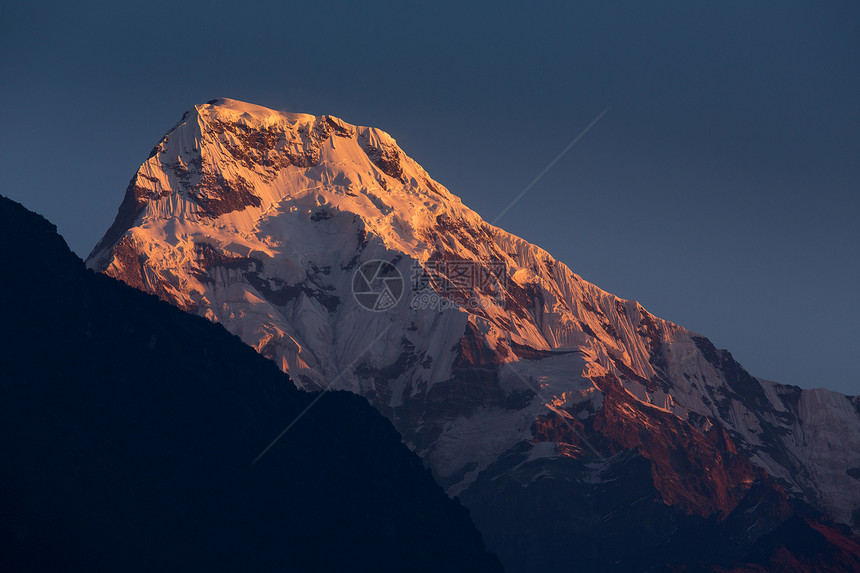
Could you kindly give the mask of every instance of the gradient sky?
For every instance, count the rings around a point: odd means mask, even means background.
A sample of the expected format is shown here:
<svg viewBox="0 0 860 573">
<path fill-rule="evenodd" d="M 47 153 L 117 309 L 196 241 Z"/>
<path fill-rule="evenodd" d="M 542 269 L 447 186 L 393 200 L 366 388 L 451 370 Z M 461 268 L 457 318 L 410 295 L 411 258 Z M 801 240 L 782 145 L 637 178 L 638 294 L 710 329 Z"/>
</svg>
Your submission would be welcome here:
<svg viewBox="0 0 860 573">
<path fill-rule="evenodd" d="M 549 251 L 584 278 L 617 295 L 638 300 L 651 312 L 705 335 L 731 352 L 753 375 L 807 387 L 826 387 L 860 395 L 860 3 L 855 1 L 807 2 L 744 2 L 447 3 L 309 3 L 174 3 L 146 2 L 2 4 L 0 15 L 0 126 L 0 192 L 53 220 L 76 253 L 85 257 L 113 220 L 127 183 L 151 148 L 191 105 L 227 96 L 287 111 L 337 115 L 351 123 L 381 127 L 436 178 L 486 219 L 492 221 L 603 108 L 611 109 L 498 224 Z M 36 260 L 32 269 L 2 269 L 38 281 Z"/>
</svg>

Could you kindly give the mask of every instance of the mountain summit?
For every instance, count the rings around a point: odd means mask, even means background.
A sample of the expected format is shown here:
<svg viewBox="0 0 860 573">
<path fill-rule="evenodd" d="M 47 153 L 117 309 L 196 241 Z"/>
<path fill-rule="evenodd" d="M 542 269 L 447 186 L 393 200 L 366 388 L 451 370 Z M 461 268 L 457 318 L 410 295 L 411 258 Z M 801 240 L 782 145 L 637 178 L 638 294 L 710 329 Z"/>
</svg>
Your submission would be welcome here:
<svg viewBox="0 0 860 573">
<path fill-rule="evenodd" d="M 131 180 L 115 221 L 86 261 L 90 267 L 221 324 L 287 372 L 305 390 L 336 388 L 361 394 L 391 420 L 450 495 L 458 495 L 471 510 L 491 549 L 499 553 L 509 571 L 567 571 L 573 550 L 584 567 L 621 570 L 698 562 L 726 567 L 745 562 L 775 568 L 779 559 L 822 560 L 796 544 L 800 531 L 816 531 L 824 548 L 853 543 L 844 524 L 860 528 L 860 399 L 824 390 L 807 390 L 758 379 L 704 337 L 652 315 L 635 301 L 621 299 L 585 281 L 543 250 L 482 220 L 399 148 L 392 137 L 378 129 L 351 125 L 335 117 L 285 113 L 221 98 L 193 108 L 161 140 Z"/>
</svg>

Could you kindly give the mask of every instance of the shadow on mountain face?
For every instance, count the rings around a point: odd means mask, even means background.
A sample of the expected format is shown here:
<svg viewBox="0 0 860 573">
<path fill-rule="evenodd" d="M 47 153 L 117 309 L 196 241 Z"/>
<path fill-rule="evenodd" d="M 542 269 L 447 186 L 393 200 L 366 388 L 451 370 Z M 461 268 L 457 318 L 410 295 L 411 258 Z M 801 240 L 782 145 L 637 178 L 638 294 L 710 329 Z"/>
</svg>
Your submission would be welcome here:
<svg viewBox="0 0 860 573">
<path fill-rule="evenodd" d="M 359 396 L 335 391 L 325 396 L 254 466 L 251 462 L 314 398 L 298 390 L 276 366 L 221 328 L 104 276 L 88 272 L 49 222 L 0 196 L 0 299 L 4 302 L 0 356 L 0 479 L 0 570 L 181 571 L 502 571 L 496 558 L 487 552 L 465 509 L 446 496 L 388 422 Z"/>
</svg>

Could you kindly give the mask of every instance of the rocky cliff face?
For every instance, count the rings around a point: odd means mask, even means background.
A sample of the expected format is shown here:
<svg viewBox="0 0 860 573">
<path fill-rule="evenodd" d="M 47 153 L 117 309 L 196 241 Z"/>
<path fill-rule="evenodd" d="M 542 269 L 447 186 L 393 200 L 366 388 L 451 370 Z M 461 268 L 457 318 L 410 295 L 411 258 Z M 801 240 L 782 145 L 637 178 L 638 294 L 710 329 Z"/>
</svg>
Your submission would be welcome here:
<svg viewBox="0 0 860 573">
<path fill-rule="evenodd" d="M 618 298 L 586 282 L 540 248 L 488 224 L 430 176 L 381 130 L 350 125 L 334 117 L 282 113 L 231 100 L 215 100 L 190 110 L 160 142 L 132 180 L 113 226 L 87 259 L 88 266 L 223 325 L 292 375 L 297 384 L 308 390 L 332 387 L 362 394 L 388 417 L 451 495 L 461 495 L 503 554 L 511 537 L 522 540 L 517 551 L 531 556 L 555 550 L 602 519 L 623 530 L 609 503 L 581 516 L 575 501 L 621 472 L 638 486 L 651 511 L 669 511 L 659 534 L 675 540 L 681 518 L 715 519 L 724 524 L 761 487 L 814 508 L 841 523 L 860 527 L 860 400 L 824 390 L 809 391 L 757 379 L 706 338 L 650 314 L 637 302 Z M 774 514 L 749 527 L 745 548 L 799 510 L 752 504 L 751 514 L 766 510 Z M 507 518 L 516 502 L 544 509 L 533 517 L 553 526 L 546 536 Z M 619 488 L 607 485 L 606 499 L 626 499 Z"/>
</svg>

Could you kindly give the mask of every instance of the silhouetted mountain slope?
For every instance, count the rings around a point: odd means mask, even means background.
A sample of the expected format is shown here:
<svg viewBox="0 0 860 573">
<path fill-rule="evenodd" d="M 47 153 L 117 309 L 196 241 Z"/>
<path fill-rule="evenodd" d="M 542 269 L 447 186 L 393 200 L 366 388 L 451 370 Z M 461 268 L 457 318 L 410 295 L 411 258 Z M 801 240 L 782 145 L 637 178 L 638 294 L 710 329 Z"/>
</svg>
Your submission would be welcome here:
<svg viewBox="0 0 860 573">
<path fill-rule="evenodd" d="M 250 462 L 314 397 L 300 390 L 275 365 L 220 327 L 107 277 L 87 271 L 49 222 L 0 196 L 0 299 L 4 302 L 0 356 L 0 482 L 1 570 L 162 571 L 502 571 L 459 503 L 446 497 L 416 456 L 402 444 L 396 430 L 361 397 L 334 391 L 318 402 L 257 465 Z"/>
</svg>

